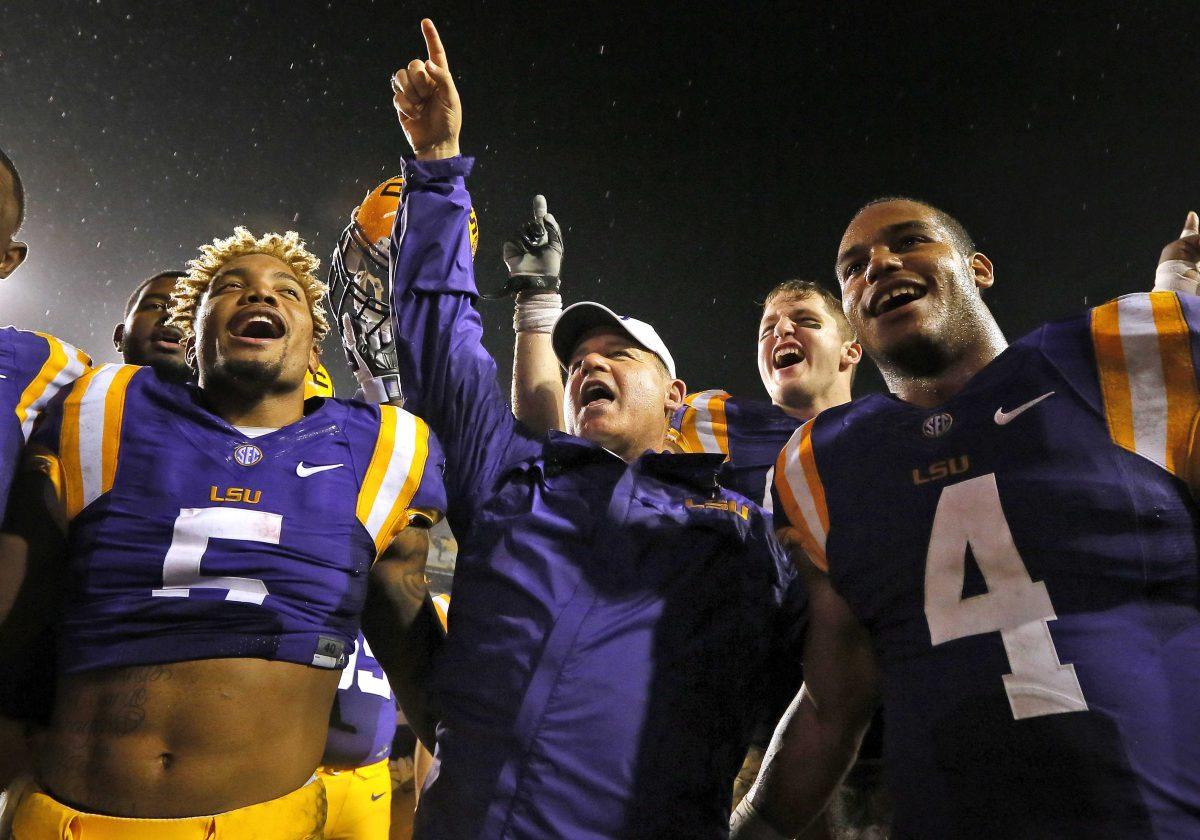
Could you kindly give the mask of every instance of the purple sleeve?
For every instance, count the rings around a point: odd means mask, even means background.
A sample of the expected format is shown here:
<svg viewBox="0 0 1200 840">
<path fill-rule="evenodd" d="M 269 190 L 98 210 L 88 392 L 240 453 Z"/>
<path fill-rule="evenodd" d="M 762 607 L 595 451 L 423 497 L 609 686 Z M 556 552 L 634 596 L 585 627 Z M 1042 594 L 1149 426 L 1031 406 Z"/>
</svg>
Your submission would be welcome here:
<svg viewBox="0 0 1200 840">
<path fill-rule="evenodd" d="M 473 505 L 480 494 L 486 495 L 497 474 L 507 466 L 541 451 L 538 442 L 516 421 L 498 381 L 496 363 L 482 345 L 482 322 L 473 302 L 477 299 L 469 234 L 470 197 L 464 183 L 474 160 L 457 157 L 438 161 L 406 160 L 404 197 L 391 240 L 392 304 L 399 368 L 406 399 L 405 408 L 426 420 L 441 442 L 446 458 L 446 487 L 451 506 Z"/>
</svg>

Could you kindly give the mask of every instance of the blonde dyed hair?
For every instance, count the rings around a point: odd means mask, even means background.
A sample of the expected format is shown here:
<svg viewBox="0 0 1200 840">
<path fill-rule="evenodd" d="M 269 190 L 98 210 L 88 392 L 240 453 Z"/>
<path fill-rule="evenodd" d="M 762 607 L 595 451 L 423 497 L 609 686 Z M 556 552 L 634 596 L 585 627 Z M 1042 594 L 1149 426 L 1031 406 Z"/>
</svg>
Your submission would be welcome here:
<svg viewBox="0 0 1200 840">
<path fill-rule="evenodd" d="M 187 262 L 188 272 L 176 282 L 172 295 L 171 322 L 183 332 L 185 337 L 194 335 L 196 311 L 202 297 L 209 288 L 215 276 L 223 265 L 236 258 L 251 254 L 264 254 L 275 258 L 286 264 L 295 275 L 306 294 L 313 323 L 314 340 L 320 342 L 330 330 L 322 303 L 329 287 L 315 276 L 320 260 L 305 248 L 305 244 L 296 231 L 289 231 L 283 234 L 271 233 L 257 239 L 246 227 L 237 226 L 232 237 L 224 239 L 214 239 L 212 243 L 200 246 L 200 256 Z"/>
</svg>

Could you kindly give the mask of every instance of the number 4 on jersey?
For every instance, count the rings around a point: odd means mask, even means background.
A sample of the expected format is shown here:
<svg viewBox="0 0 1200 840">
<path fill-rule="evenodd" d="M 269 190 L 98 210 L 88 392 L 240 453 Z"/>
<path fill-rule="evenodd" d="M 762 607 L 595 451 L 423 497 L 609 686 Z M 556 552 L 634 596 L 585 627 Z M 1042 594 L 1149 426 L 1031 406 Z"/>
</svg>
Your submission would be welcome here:
<svg viewBox="0 0 1200 840">
<path fill-rule="evenodd" d="M 1015 720 L 1088 709 L 1073 665 L 1060 663 L 1047 622 L 1057 618 L 1044 582 L 1034 582 L 1018 552 L 1004 515 L 994 474 L 987 474 L 946 487 L 940 496 L 931 533 L 925 572 L 925 612 L 933 645 L 988 632 L 1000 632 L 1012 673 L 1002 677 Z M 962 598 L 967 547 L 971 549 L 989 590 L 984 594 Z"/>
</svg>

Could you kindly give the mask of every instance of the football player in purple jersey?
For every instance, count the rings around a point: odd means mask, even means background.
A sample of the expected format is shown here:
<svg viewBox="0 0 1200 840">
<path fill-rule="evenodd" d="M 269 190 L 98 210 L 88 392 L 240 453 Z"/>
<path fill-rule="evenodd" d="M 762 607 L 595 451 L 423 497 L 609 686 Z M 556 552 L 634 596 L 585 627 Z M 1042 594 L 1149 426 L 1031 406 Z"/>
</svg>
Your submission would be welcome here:
<svg viewBox="0 0 1200 840">
<path fill-rule="evenodd" d="M 1200 279 L 1200 227 L 1191 213 L 1182 237 L 1164 248 L 1154 293 L 1126 295 L 1077 317 L 1044 326 L 1009 346 L 982 297 L 996 273 L 957 219 L 923 202 L 884 198 L 861 208 L 843 235 L 837 263 L 846 314 L 893 392 L 825 411 L 800 429 L 781 453 L 774 480 L 779 533 L 809 580 L 813 609 L 805 657 L 806 685 L 773 743 L 758 781 L 732 821 L 736 840 L 791 837 L 817 815 L 852 759 L 864 726 L 881 699 L 886 718 L 885 765 L 895 800 L 896 837 L 1107 838 L 1200 836 L 1200 584 L 1198 580 L 1197 431 L 1200 415 L 1200 301 L 1178 290 Z"/>
<path fill-rule="evenodd" d="M 47 334 L 6 327 L 0 329 L 0 462 L 0 517 L 7 506 L 10 485 L 14 477 L 22 448 L 40 412 L 61 388 L 83 373 L 91 363 L 87 356 L 67 343 Z M 40 668 L 41 664 L 19 654 L 20 662 L 0 662 L 7 679 L 0 679 L 0 752 L 0 789 L 27 765 L 25 720 L 34 712 L 30 705 L 30 684 L 42 681 L 41 677 L 27 668 Z M 16 239 L 25 218 L 26 199 L 23 181 L 13 161 L 0 149 L 0 280 L 6 279 L 16 271 L 28 254 L 28 245 Z M 0 578 L 7 580 L 22 573 L 22 568 L 8 568 L 0 556 Z M 0 601 L 0 611 L 8 608 Z"/>
<path fill-rule="evenodd" d="M 405 627 L 431 605 L 413 585 L 408 560 L 389 549 L 404 527 L 435 522 L 444 504 L 441 450 L 423 422 L 397 408 L 331 399 L 305 400 L 305 381 L 319 364 L 317 344 L 327 330 L 315 260 L 294 233 L 256 238 L 240 227 L 232 237 L 205 245 L 175 289 L 173 314 L 198 384 L 170 382 L 150 368 L 106 364 L 64 391 L 45 412 L 32 439 L 11 528 L 28 547 L 28 574 L 12 608 L 0 616 L 0 643 L 17 646 L 57 612 L 58 688 L 49 730 L 36 758 L 35 784 L 16 805 L 15 836 L 59 838 L 66 823 L 96 836 L 317 838 L 323 833 L 327 804 L 323 783 L 312 775 L 325 748 L 332 700 L 363 615 L 364 629 L 394 683 L 406 682 Z"/>
<path fill-rule="evenodd" d="M 189 381 L 194 375 L 184 357 L 181 330 L 169 322 L 171 297 L 178 279 L 187 275 L 184 271 L 169 270 L 160 272 L 140 282 L 131 294 L 126 305 L 124 320 L 114 327 L 113 344 L 126 364 L 152 366 L 164 377 L 179 382 Z"/>
</svg>

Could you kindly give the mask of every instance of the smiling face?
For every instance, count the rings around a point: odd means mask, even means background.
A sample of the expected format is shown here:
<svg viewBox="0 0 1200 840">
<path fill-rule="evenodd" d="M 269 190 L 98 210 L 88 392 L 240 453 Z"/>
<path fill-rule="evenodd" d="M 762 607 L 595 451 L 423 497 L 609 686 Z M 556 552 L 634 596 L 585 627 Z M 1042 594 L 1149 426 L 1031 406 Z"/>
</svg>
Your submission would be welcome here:
<svg viewBox="0 0 1200 840">
<path fill-rule="evenodd" d="M 866 206 L 853 218 L 842 239 L 837 266 L 845 314 L 866 351 L 882 367 L 892 367 L 917 376 L 933 376 L 979 336 L 982 323 L 993 323 L 979 292 L 992 284 L 992 263 L 980 253 L 962 253 L 952 233 L 935 209 L 915 201 L 895 200 Z"/>
<path fill-rule="evenodd" d="M 264 254 L 248 254 L 231 259 L 220 267 L 200 301 L 195 321 L 195 337 L 188 342 L 188 350 L 194 356 L 202 389 L 219 381 L 242 389 L 278 393 L 297 391 L 302 393 L 307 372 L 318 368 L 319 360 L 313 334 L 312 313 L 302 285 L 285 262 Z"/>
<path fill-rule="evenodd" d="M 671 378 L 659 358 L 633 341 L 628 335 L 607 327 L 600 327 L 584 334 L 569 358 L 566 392 L 566 408 L 568 432 L 601 445 L 627 460 L 633 460 L 648 449 L 657 451 L 663 448 L 668 418 L 682 402 L 684 394 L 682 381 Z"/>
<path fill-rule="evenodd" d="M 773 403 L 785 409 L 804 412 L 814 408 L 818 410 L 849 400 L 851 375 L 861 355 L 861 349 L 819 295 L 784 292 L 768 299 L 760 319 L 758 345 L 758 371 Z"/>
<path fill-rule="evenodd" d="M 176 283 L 175 276 L 161 276 L 153 279 L 141 289 L 123 323 L 117 326 L 114 336 L 114 342 L 125 363 L 153 367 L 161 374 L 175 381 L 185 381 L 192 376 L 184 357 L 181 331 L 176 327 L 167 324 L 171 295 Z"/>
</svg>

